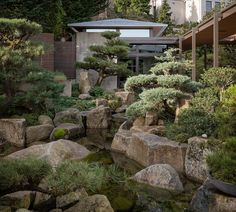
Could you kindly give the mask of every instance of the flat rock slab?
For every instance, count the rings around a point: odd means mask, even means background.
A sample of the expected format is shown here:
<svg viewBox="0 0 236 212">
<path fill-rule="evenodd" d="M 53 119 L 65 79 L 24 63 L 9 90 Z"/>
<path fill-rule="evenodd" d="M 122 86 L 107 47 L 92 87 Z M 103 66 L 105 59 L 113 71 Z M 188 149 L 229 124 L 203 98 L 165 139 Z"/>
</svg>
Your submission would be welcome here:
<svg viewBox="0 0 236 212">
<path fill-rule="evenodd" d="M 179 193 L 183 191 L 183 186 L 178 174 L 174 168 L 167 164 L 155 164 L 144 169 L 134 175 L 131 179 L 132 179 L 140 183 L 148 184 L 148 185 L 159 188 L 168 190 L 168 191 L 176 193 Z"/>
<path fill-rule="evenodd" d="M 184 168 L 185 156 L 187 145 L 178 143 L 174 141 L 168 139 L 164 137 L 160 137 L 156 135 L 145 133 L 133 133 L 132 138 L 127 150 L 126 155 L 130 158 L 136 161 L 142 165 L 146 167 L 155 164 L 168 164 L 172 166 L 176 171 L 182 173 L 184 172 Z"/>
<path fill-rule="evenodd" d="M 35 145 L 11 154 L 5 157 L 5 159 L 23 159 L 31 157 L 35 157 L 39 159 L 44 159 L 48 161 L 52 166 L 56 166 L 58 165 L 65 160 L 80 160 L 84 158 L 91 153 L 90 152 L 89 150 L 88 150 L 83 146 L 76 143 L 72 141 L 66 140 L 60 139 L 62 140 L 55 141 L 50 143 L 44 144 Z"/>
<path fill-rule="evenodd" d="M 25 137 L 26 127 L 26 123 L 25 119 L 0 119 L 0 128 L 4 133 L 4 139 L 8 142 L 18 147 L 24 147 L 25 145 Z"/>
<path fill-rule="evenodd" d="M 26 140 L 27 144 L 38 141 L 42 141 L 47 139 L 49 138 L 51 133 L 54 128 L 55 127 L 50 124 L 42 124 L 44 125 L 39 125 L 27 127 L 26 130 Z"/>
</svg>

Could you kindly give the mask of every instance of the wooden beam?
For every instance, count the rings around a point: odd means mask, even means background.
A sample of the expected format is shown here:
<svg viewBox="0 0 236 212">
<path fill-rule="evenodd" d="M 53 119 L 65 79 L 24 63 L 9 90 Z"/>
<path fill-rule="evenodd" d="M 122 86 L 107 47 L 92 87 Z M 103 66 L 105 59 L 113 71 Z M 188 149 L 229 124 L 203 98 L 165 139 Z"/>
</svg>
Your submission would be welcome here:
<svg viewBox="0 0 236 212">
<path fill-rule="evenodd" d="M 192 80 L 195 81 L 196 81 L 196 34 L 197 28 L 193 28 L 192 31 L 192 65 L 193 63 L 192 72 Z"/>
<path fill-rule="evenodd" d="M 213 67 L 219 67 L 219 15 L 220 17 L 219 13 L 215 13 L 214 16 L 213 33 Z"/>
<path fill-rule="evenodd" d="M 183 45 L 183 36 L 180 35 L 179 38 L 179 55 L 180 59 L 182 59 Z"/>
</svg>

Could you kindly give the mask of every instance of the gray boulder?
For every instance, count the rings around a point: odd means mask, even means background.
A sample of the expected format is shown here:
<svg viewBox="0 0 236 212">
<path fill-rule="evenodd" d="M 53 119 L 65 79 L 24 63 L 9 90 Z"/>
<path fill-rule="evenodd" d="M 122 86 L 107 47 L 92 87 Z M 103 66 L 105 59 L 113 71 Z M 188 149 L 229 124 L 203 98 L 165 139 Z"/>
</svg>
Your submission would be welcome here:
<svg viewBox="0 0 236 212">
<path fill-rule="evenodd" d="M 0 119 L 0 128 L 3 133 L 4 137 L 3 139 L 4 139 L 8 142 L 18 147 L 24 147 L 25 145 L 25 137 L 26 127 L 26 123 L 25 119 Z"/>
<path fill-rule="evenodd" d="M 37 141 L 41 141 L 45 140 L 49 138 L 51 133 L 54 128 L 54 126 L 49 124 L 45 124 L 43 125 L 31 126 L 26 128 L 26 140 L 27 144 Z"/>
<path fill-rule="evenodd" d="M 109 107 L 100 106 L 96 108 L 95 108 L 88 112 L 87 117 L 87 128 L 104 129 L 108 128 L 110 124 L 111 116 L 111 112 Z"/>
<path fill-rule="evenodd" d="M 5 159 L 23 159 L 31 157 L 35 157 L 40 159 L 44 159 L 48 161 L 52 166 L 56 166 L 58 165 L 66 159 L 69 160 L 80 160 L 84 158 L 91 153 L 91 152 L 81 145 L 78 144 L 72 141 L 62 139 L 60 140 L 45 144 L 35 145 L 11 154 L 5 157 Z"/>
<path fill-rule="evenodd" d="M 134 175 L 131 179 L 132 179 L 140 183 L 148 184 L 148 185 L 159 188 L 167 190 L 171 192 L 178 193 L 183 191 L 183 186 L 178 174 L 174 168 L 167 164 L 155 164 L 144 169 Z"/>
<path fill-rule="evenodd" d="M 115 95 L 120 98 L 122 99 L 122 103 L 125 105 L 130 105 L 135 102 L 135 94 L 133 92 L 119 91 L 120 92 L 116 92 Z"/>
<path fill-rule="evenodd" d="M 187 177 L 198 182 L 204 182 L 207 178 L 209 176 L 209 172 L 206 160 L 208 155 L 212 153 L 212 149 L 208 144 L 208 140 L 200 137 L 193 137 L 188 140 L 188 145 L 186 153 L 185 162 L 185 172 Z"/>
<path fill-rule="evenodd" d="M 90 196 L 81 200 L 81 201 L 72 207 L 66 210 L 63 211 L 65 212 L 112 212 L 114 211 L 111 206 L 109 201 L 106 196 L 97 194 L 96 195 Z"/>
<path fill-rule="evenodd" d="M 79 98 L 83 100 L 88 100 L 92 98 L 92 96 L 88 94 L 81 94 L 80 93 Z"/>
<path fill-rule="evenodd" d="M 53 120 L 56 127 L 60 125 L 61 124 L 68 123 L 80 125 L 82 128 L 83 124 L 82 121 L 82 117 L 79 110 L 74 108 L 70 108 L 64 111 L 62 111 L 58 113 L 56 113 L 54 120 Z"/>
<path fill-rule="evenodd" d="M 62 196 L 58 196 L 56 199 L 56 207 L 59 208 L 63 208 L 71 204 L 75 203 L 88 196 L 87 191 L 86 193 L 85 189 L 80 189 L 82 190 L 78 190 L 74 192 L 71 192 L 67 194 Z"/>
<path fill-rule="evenodd" d="M 54 124 L 52 120 L 49 116 L 45 115 L 41 115 L 38 117 L 38 121 L 40 125 L 47 125 L 48 124 L 54 126 Z"/>
<path fill-rule="evenodd" d="M 163 137 L 160 137 L 156 135 L 145 133 L 133 133 L 131 141 L 125 154 L 130 158 L 136 161 L 142 165 L 146 167 L 155 164 L 168 164 L 172 166 L 177 172 L 184 173 L 184 164 L 186 148 L 186 144 L 181 144 Z"/>
</svg>

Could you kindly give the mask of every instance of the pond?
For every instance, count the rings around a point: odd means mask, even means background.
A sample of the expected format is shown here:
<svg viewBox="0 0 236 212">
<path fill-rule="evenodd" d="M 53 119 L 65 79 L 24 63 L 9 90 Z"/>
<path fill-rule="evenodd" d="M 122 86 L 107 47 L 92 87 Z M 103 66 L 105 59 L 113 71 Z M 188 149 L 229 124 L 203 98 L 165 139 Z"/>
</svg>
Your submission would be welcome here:
<svg viewBox="0 0 236 212">
<path fill-rule="evenodd" d="M 182 211 L 186 211 L 192 198 L 192 197 L 199 185 L 193 183 L 188 180 L 183 176 L 180 176 L 184 186 L 185 190 L 182 194 L 176 195 L 170 194 L 163 190 L 155 189 L 146 185 L 137 184 L 131 181 L 126 182 L 120 185 L 111 185 L 105 190 L 99 193 L 106 195 L 110 201 L 112 206 L 115 211 L 122 211 L 141 212 L 145 211 L 149 212 Z M 106 166 L 112 164 L 116 164 L 120 169 L 125 171 L 128 177 L 130 177 L 136 173 L 144 168 L 141 165 L 122 154 L 111 151 L 111 145 L 114 135 L 117 130 L 115 127 L 111 130 L 88 130 L 87 128 L 86 136 L 75 141 L 80 144 L 85 146 L 94 153 L 84 160 L 90 163 L 93 162 L 98 162 Z"/>
</svg>

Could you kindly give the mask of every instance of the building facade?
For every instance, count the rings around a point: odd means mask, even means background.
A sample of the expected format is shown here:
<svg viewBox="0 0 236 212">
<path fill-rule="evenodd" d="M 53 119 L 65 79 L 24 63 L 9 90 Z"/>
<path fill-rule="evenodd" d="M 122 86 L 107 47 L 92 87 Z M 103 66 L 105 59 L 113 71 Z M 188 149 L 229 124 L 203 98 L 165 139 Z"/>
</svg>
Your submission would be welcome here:
<svg viewBox="0 0 236 212">
<path fill-rule="evenodd" d="M 182 24 L 186 22 L 200 22 L 206 13 L 209 12 L 216 7 L 220 7 L 221 0 L 167 0 L 168 3 L 171 8 L 172 15 L 172 19 L 177 25 Z M 163 1 L 164 0 L 150 0 L 151 10 L 152 15 L 156 9 L 157 12 L 157 16 Z"/>
</svg>

